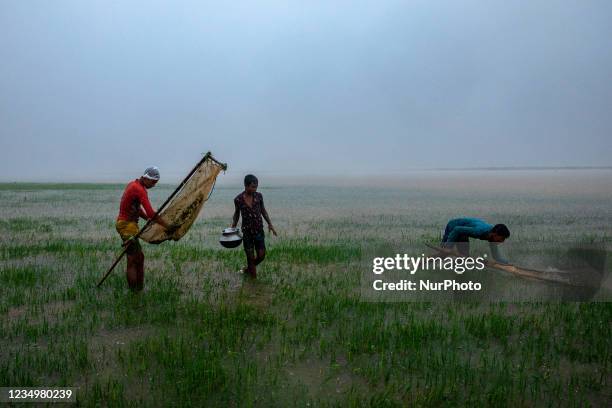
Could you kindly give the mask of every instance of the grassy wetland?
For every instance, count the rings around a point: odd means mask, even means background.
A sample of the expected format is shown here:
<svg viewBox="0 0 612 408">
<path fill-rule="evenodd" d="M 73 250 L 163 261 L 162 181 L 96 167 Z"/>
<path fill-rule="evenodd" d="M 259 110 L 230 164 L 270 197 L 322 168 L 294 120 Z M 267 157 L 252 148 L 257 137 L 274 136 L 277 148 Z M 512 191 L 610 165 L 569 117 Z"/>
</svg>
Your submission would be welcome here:
<svg viewBox="0 0 612 408">
<path fill-rule="evenodd" d="M 356 406 L 542 406 L 609 406 L 612 396 L 612 304 L 604 302 L 572 303 L 448 303 L 373 303 L 360 300 L 360 247 L 365 243 L 401 242 L 408 250 L 423 251 L 423 243 L 435 241 L 449 218 L 466 215 L 508 224 L 515 242 L 599 242 L 609 246 L 612 241 L 612 172 L 606 171 L 416 173 L 403 180 L 340 180 L 292 185 L 260 179 L 260 189 L 280 237 L 267 237 L 268 254 L 254 282 L 237 274 L 244 261 L 242 249 L 226 250 L 216 242 L 221 229 L 229 224 L 239 186 L 224 185 L 223 174 L 203 214 L 183 240 L 154 246 L 145 244 L 145 291 L 135 296 L 127 291 L 124 260 L 99 290 L 94 287 L 121 247 L 113 226 L 123 185 L 0 184 L 0 386 L 77 386 L 78 404 L 85 406 L 243 406 L 351 405 Z M 149 193 L 156 207 L 174 187 L 158 186 Z"/>
</svg>

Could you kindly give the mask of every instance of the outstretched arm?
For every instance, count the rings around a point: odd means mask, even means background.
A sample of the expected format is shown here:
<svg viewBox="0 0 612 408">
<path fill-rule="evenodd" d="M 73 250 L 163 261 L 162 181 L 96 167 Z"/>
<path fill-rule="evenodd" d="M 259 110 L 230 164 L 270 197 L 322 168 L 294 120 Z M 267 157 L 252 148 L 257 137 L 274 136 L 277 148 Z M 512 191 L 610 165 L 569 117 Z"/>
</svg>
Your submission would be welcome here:
<svg viewBox="0 0 612 408">
<path fill-rule="evenodd" d="M 142 206 L 139 208 L 140 216 L 143 218 L 148 220 L 151 219 L 165 228 L 168 228 L 168 225 L 163 218 L 159 216 L 159 214 L 155 212 L 148 198 L 148 196 L 144 191 L 139 195 L 139 199 Z"/>
<path fill-rule="evenodd" d="M 272 224 L 266 209 L 263 203 L 263 199 L 262 201 L 262 215 L 266 222 L 267 222 L 269 231 L 271 231 L 276 237 L 277 235 L 277 233 L 273 225 Z"/>
<path fill-rule="evenodd" d="M 489 242 L 490 247 L 491 255 L 496 262 L 503 264 L 509 264 L 509 261 L 502 256 L 499 250 L 499 244 L 494 242 Z"/>
<path fill-rule="evenodd" d="M 141 217 L 148 220 L 148 219 L 152 219 L 156 217 L 156 213 L 153 208 L 146 194 L 141 194 L 139 198 L 140 200 L 141 205 L 139 209 Z"/>
<path fill-rule="evenodd" d="M 139 214 L 142 219 L 148 220 L 149 218 L 146 213 L 142 206 L 140 207 L 139 208 Z"/>
<path fill-rule="evenodd" d="M 147 220 L 151 219 L 156 223 L 160 224 L 162 227 L 167 228 L 169 227 L 169 224 L 158 214 L 154 212 L 153 211 L 153 216 L 149 216 L 149 214 L 141 206 L 140 210 L 140 214 L 141 218 Z"/>
</svg>

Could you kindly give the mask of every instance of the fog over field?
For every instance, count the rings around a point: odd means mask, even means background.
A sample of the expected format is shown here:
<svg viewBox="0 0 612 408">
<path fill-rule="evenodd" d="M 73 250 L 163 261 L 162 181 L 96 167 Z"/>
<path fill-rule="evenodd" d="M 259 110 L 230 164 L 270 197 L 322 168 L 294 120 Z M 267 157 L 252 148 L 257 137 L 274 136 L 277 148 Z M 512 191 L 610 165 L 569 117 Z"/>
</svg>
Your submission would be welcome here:
<svg viewBox="0 0 612 408">
<path fill-rule="evenodd" d="M 177 181 L 196 160 L 195 154 L 209 150 L 230 164 L 230 173 L 258 172 L 269 175 L 337 175 L 402 174 L 410 169 L 452 167 L 527 166 L 610 166 L 612 121 L 612 41 L 612 3 L 605 1 L 556 2 L 454 1 L 383 1 L 322 2 L 268 1 L 227 5 L 201 2 L 4 1 L 0 9 L 0 181 L 122 181 L 157 163 L 165 180 Z"/>
<path fill-rule="evenodd" d="M 462 406 L 606 405 L 610 390 L 610 348 L 612 309 L 607 302 L 548 302 L 542 297 L 536 302 L 449 302 L 444 293 L 430 302 L 373 303 L 360 294 L 367 245 L 396 246 L 412 256 L 426 252 L 425 243 L 436 243 L 447 219 L 460 215 L 478 215 L 491 222 L 507 222 L 513 234 L 506 244 L 508 255 L 525 248 L 549 251 L 548 259 L 563 257 L 568 244 L 595 243 L 610 247 L 612 216 L 612 193 L 608 171 L 554 171 L 522 174 L 518 172 L 460 172 L 444 176 L 428 173 L 420 178 L 374 182 L 355 179 L 344 183 L 279 185 L 262 178 L 260 189 L 279 236 L 266 238 L 268 253 L 255 282 L 236 273 L 244 263 L 243 250 L 222 248 L 218 242 L 220 231 L 229 224 L 233 211 L 232 199 L 242 189 L 239 184 L 225 183 L 222 176 L 201 217 L 182 240 L 155 245 L 143 244 L 146 260 L 145 291 L 136 297 L 127 293 L 123 262 L 99 290 L 95 285 L 121 247 L 113 225 L 124 184 L 0 184 L 0 332 L 0 383 L 27 386 L 69 385 L 77 387 L 77 397 L 84 406 L 132 404 L 146 406 L 184 400 L 200 406 L 291 405 L 297 401 L 313 405 Z M 556 288 L 486 269 L 487 276 L 544 293 Z M 170 184 L 149 190 L 155 207 L 174 189 Z M 536 258 L 533 267 L 547 267 L 544 258 Z M 608 278 L 602 285 L 609 295 L 612 287 Z M 610 277 L 610 262 L 604 272 Z"/>
<path fill-rule="evenodd" d="M 609 406 L 612 394 L 612 159 L 612 1 L 394 0 L 264 0 L 253 2 L 58 0 L 2 0 L 0 8 L 0 387 L 73 387 L 79 406 L 470 406 Z M 219 175 L 203 210 L 183 238 L 154 245 L 141 238 L 142 254 L 121 240 L 136 235 L 135 225 L 116 221 L 126 185 L 157 164 L 162 180 L 147 192 L 154 210 L 159 208 L 207 150 L 229 167 Z M 414 270 L 418 279 L 482 284 L 486 291 L 382 292 L 373 285 L 375 259 L 396 261 L 401 255 L 467 263 L 469 258 L 490 256 L 481 270 Z M 242 247 L 228 250 L 218 240 L 229 225 L 247 173 L 254 173 L 278 237 L 265 229 L 265 260 L 258 265 L 256 280 L 242 269 L 254 270 Z M 473 229 L 470 257 L 457 257 L 437 247 L 448 221 L 458 217 L 476 217 L 496 226 Z M 208 190 L 191 194 L 167 229 L 177 231 L 206 197 Z M 383 273 L 390 286 L 403 281 L 406 272 L 389 264 Z M 121 251 L 129 252 L 102 284 L 97 284 Z M 136 294 L 131 288 L 135 266 L 145 283 Z M 502 241 L 499 248 L 508 265 L 485 240 Z M 256 231 L 258 259 L 262 261 L 261 231 Z M 127 196 L 123 209 L 139 204 Z"/>
</svg>

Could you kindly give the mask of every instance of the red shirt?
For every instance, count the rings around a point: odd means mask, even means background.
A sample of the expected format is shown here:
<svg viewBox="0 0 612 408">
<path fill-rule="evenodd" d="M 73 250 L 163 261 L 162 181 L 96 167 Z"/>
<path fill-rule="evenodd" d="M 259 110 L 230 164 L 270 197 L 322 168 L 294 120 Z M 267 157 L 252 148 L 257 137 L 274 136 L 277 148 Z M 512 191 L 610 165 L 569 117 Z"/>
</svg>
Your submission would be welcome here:
<svg viewBox="0 0 612 408">
<path fill-rule="evenodd" d="M 131 221 L 138 222 L 139 216 L 145 219 L 149 219 L 155 217 L 156 214 L 150 203 L 146 189 L 140 182 L 138 178 L 128 184 L 121 199 L 119 214 L 116 220 Z"/>
</svg>

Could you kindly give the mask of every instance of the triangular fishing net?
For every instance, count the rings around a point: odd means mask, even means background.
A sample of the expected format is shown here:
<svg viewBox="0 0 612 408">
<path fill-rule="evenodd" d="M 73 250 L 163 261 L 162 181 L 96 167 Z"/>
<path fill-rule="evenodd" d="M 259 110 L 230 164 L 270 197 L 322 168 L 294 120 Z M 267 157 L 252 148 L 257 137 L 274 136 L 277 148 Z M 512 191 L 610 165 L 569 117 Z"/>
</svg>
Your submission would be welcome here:
<svg viewBox="0 0 612 408">
<path fill-rule="evenodd" d="M 167 240 L 172 240 L 177 241 L 185 235 L 198 216 L 213 190 L 217 175 L 226 167 L 209 156 L 202 162 L 180 190 L 159 214 L 170 225 L 167 229 L 156 223 L 149 224 L 141 233 L 140 238 L 149 243 L 157 244 Z"/>
</svg>

